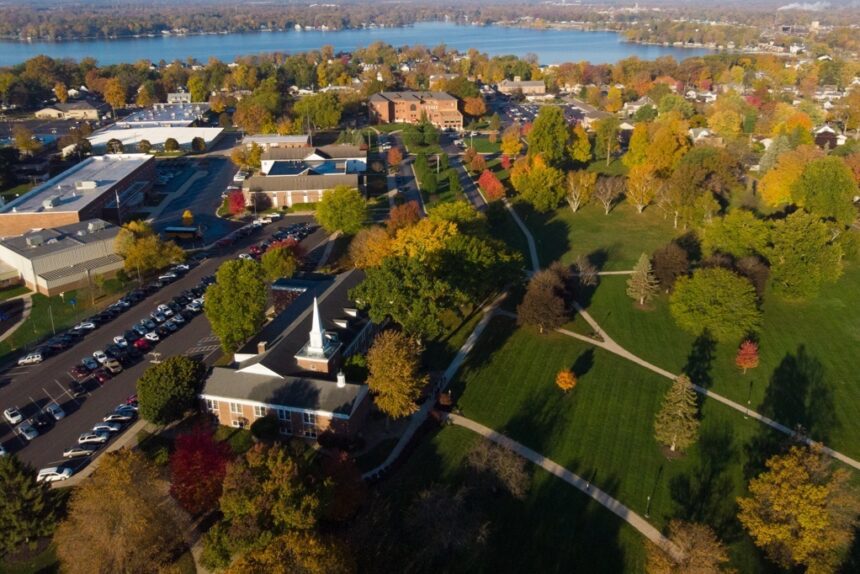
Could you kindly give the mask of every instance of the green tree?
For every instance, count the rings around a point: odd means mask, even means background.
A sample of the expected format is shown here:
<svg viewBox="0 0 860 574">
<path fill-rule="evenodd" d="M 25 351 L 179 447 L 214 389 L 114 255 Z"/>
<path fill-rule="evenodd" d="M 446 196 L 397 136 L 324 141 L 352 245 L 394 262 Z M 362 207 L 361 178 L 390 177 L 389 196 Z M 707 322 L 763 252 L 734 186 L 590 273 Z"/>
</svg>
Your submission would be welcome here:
<svg viewBox="0 0 860 574">
<path fill-rule="evenodd" d="M 42 144 L 27 127 L 22 124 L 18 124 L 13 127 L 12 131 L 15 148 L 23 155 L 31 155 L 41 150 Z"/>
<path fill-rule="evenodd" d="M 191 144 L 191 149 L 196 153 L 202 153 L 206 151 L 206 144 L 203 138 L 198 136 L 193 138 Z"/>
<path fill-rule="evenodd" d="M 298 261 L 292 250 L 286 247 L 274 247 L 266 251 L 261 258 L 260 262 L 264 273 L 267 280 L 272 281 L 282 278 L 289 278 L 293 276 L 298 268 Z"/>
<path fill-rule="evenodd" d="M 718 252 L 724 253 L 739 258 L 751 255 L 766 253 L 770 231 L 768 223 L 758 218 L 750 211 L 740 209 L 736 209 L 729 212 L 726 216 L 714 219 L 702 229 L 702 249 L 707 256 Z"/>
<path fill-rule="evenodd" d="M 695 271 L 691 277 L 682 277 L 677 280 L 669 302 L 671 313 L 680 327 L 694 334 L 700 334 L 707 329 L 718 341 L 729 341 L 738 340 L 749 333 L 757 330 L 761 323 L 761 313 L 758 308 L 755 289 L 747 279 L 743 278 L 724 268 L 703 268 Z"/>
<path fill-rule="evenodd" d="M 89 574 L 95 572 L 134 572 L 144 574 L 157 574 L 172 561 L 180 539 L 176 537 L 177 527 L 164 507 L 164 491 L 158 480 L 157 472 L 138 450 L 123 449 L 102 455 L 99 466 L 91 476 L 73 490 L 67 517 L 58 527 L 54 538 L 58 556 L 65 572 L 73 574 Z"/>
<path fill-rule="evenodd" d="M 8 454 L 0 458 L 0 490 L 3 494 L 0 498 L 0 557 L 16 550 L 22 545 L 32 542 L 41 537 L 49 536 L 55 528 L 57 519 L 57 504 L 48 483 L 36 483 L 36 470 L 16 457 Z"/>
<path fill-rule="evenodd" d="M 189 78 L 186 86 L 191 96 L 192 102 L 204 102 L 208 101 L 208 95 L 206 87 L 206 80 L 203 74 L 196 73 Z"/>
<path fill-rule="evenodd" d="M 195 405 L 205 374 L 206 366 L 199 362 L 184 356 L 174 356 L 147 368 L 137 382 L 137 392 L 140 403 L 140 413 L 143 418 L 156 424 L 163 425 L 179 419 Z"/>
<path fill-rule="evenodd" d="M 257 332 L 265 317 L 267 293 L 264 275 L 261 266 L 254 261 L 240 260 L 225 261 L 219 268 L 216 274 L 216 282 L 208 288 L 206 293 L 205 312 L 214 333 L 218 336 L 225 354 L 235 352 L 248 339 Z"/>
<path fill-rule="evenodd" d="M 804 447 L 792 447 L 787 454 L 775 456 L 766 461 L 767 470 L 750 481 L 748 488 L 749 496 L 737 499 L 739 509 L 738 518 L 757 546 L 764 550 L 769 558 L 785 570 L 801 567 L 807 572 L 836 572 L 854 538 L 860 503 L 850 484 L 850 474 L 844 469 L 833 469 L 830 461 L 818 448 Z"/>
<path fill-rule="evenodd" d="M 617 117 L 612 116 L 595 122 L 595 137 L 594 154 L 596 159 L 605 159 L 608 166 L 611 161 L 612 157 L 620 148 L 618 137 L 620 123 Z"/>
<path fill-rule="evenodd" d="M 449 190 L 453 196 L 459 195 L 462 191 L 462 187 L 460 183 L 459 174 L 457 170 L 452 168 L 448 172 L 448 178 Z"/>
<path fill-rule="evenodd" d="M 143 139 L 138 142 L 138 152 L 143 153 L 149 153 L 152 148 L 151 144 L 148 139 Z"/>
<path fill-rule="evenodd" d="M 368 218 L 367 206 L 365 200 L 357 189 L 342 185 L 324 192 L 322 200 L 318 204 L 316 212 L 316 218 L 325 229 L 331 233 L 339 230 L 348 235 L 353 235 L 363 227 Z"/>
<path fill-rule="evenodd" d="M 699 428 L 698 411 L 696 393 L 689 378 L 684 375 L 679 375 L 665 395 L 660 408 L 655 417 L 654 427 L 656 441 L 670 448 L 673 453 L 677 450 L 684 451 L 697 441 Z"/>
<path fill-rule="evenodd" d="M 144 221 L 131 221 L 122 227 L 117 235 L 115 242 L 116 251 L 124 258 L 124 268 L 126 273 L 133 276 L 137 274 L 142 277 L 154 271 L 159 270 L 171 264 L 183 261 L 185 257 L 185 252 L 172 241 L 162 241 L 152 228 L 150 224 Z"/>
<path fill-rule="evenodd" d="M 124 145 L 120 139 L 114 138 L 110 138 L 106 144 L 106 153 L 111 154 L 122 154 L 124 151 Z"/>
<path fill-rule="evenodd" d="M 831 220 L 842 226 L 849 226 L 857 219 L 857 211 L 853 202 L 858 193 L 858 187 L 851 169 L 839 156 L 827 156 L 807 163 L 800 177 L 792 188 L 792 195 L 796 204 L 802 206 L 808 211 L 824 219 Z"/>
<path fill-rule="evenodd" d="M 339 124 L 343 108 L 335 92 L 323 92 L 300 98 L 293 106 L 292 113 L 297 123 L 302 126 L 310 125 L 314 129 L 326 129 L 335 128 Z"/>
<path fill-rule="evenodd" d="M 373 394 L 376 405 L 382 412 L 394 419 L 410 415 L 418 409 L 416 401 L 429 380 L 428 376 L 420 372 L 420 350 L 416 342 L 402 332 L 389 329 L 377 335 L 367 355 L 369 375 L 367 381 L 368 387 Z"/>
<path fill-rule="evenodd" d="M 810 298 L 816 296 L 823 284 L 836 281 L 842 273 L 843 265 L 843 251 L 839 243 L 831 242 L 832 235 L 825 224 L 816 217 L 800 210 L 774 223 L 771 233 L 771 243 L 766 255 L 771 263 L 771 279 L 775 290 L 786 298 L 797 300 Z"/>
<path fill-rule="evenodd" d="M 555 166 L 563 160 L 569 132 L 562 109 L 557 106 L 542 106 L 528 136 L 528 155 L 541 155 L 548 164 Z"/>
<path fill-rule="evenodd" d="M 659 283 L 654 275 L 650 259 L 647 254 L 643 253 L 634 267 L 633 272 L 627 282 L 627 295 L 642 305 L 651 300 L 658 290 Z"/>
<path fill-rule="evenodd" d="M 174 138 L 170 137 L 165 140 L 163 146 L 165 152 L 177 152 L 180 148 L 178 141 Z"/>
</svg>

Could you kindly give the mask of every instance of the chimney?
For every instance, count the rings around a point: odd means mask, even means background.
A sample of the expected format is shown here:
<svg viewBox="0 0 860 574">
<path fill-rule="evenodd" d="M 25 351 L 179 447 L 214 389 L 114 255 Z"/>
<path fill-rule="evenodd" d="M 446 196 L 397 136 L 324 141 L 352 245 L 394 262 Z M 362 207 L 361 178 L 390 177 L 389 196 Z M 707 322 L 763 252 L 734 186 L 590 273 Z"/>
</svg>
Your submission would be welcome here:
<svg viewBox="0 0 860 574">
<path fill-rule="evenodd" d="M 345 375 L 342 370 L 339 370 L 337 374 L 337 387 L 340 388 L 344 388 L 346 385 L 346 380 Z"/>
<path fill-rule="evenodd" d="M 267 346 L 267 341 L 262 341 L 257 343 L 257 353 L 260 354 L 266 352 Z"/>
</svg>

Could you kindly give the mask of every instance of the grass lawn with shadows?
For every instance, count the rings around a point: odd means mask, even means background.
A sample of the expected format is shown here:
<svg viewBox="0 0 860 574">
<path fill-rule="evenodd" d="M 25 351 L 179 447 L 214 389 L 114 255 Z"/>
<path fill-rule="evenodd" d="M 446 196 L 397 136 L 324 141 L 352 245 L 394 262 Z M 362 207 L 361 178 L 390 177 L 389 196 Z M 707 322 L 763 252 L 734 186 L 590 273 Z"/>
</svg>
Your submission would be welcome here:
<svg viewBox="0 0 860 574">
<path fill-rule="evenodd" d="M 760 439 L 771 445 L 779 436 L 763 430 L 759 424 L 710 400 L 703 403 L 701 439 L 683 458 L 668 461 L 653 437 L 653 419 L 670 381 L 609 353 L 557 333 L 540 336 L 528 329 L 518 329 L 512 319 L 495 317 L 453 385 L 463 415 L 506 434 L 587 479 L 643 516 L 662 529 L 673 516 L 709 523 L 732 548 L 733 562 L 740 572 L 760 572 L 761 561 L 735 520 L 734 498 L 743 493 L 749 458 L 760 458 L 746 446 Z M 554 385 L 555 374 L 562 368 L 572 368 L 580 382 L 574 390 L 566 395 Z M 622 555 L 641 559 L 643 539 L 622 540 Z M 584 496 L 567 486 L 573 498 Z"/>
</svg>

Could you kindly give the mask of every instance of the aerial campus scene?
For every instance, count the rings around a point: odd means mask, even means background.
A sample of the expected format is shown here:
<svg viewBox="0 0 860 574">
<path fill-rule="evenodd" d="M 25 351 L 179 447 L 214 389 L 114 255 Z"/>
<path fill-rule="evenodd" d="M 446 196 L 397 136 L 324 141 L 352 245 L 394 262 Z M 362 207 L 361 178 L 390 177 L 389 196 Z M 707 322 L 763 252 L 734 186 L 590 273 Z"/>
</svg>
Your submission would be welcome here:
<svg viewBox="0 0 860 574">
<path fill-rule="evenodd" d="M 857 573 L 860 564 L 860 7 L 852 1 L 522 0 L 263 1 L 0 0 L 0 574 L 227 573 Z"/>
</svg>

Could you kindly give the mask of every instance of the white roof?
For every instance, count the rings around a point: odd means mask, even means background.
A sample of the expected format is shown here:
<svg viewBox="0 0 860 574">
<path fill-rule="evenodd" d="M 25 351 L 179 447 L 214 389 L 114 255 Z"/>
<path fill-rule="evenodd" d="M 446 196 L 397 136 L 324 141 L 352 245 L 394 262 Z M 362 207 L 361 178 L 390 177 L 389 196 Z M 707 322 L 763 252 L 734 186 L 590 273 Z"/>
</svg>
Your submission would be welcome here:
<svg viewBox="0 0 860 574">
<path fill-rule="evenodd" d="M 125 128 L 113 127 L 95 133 L 88 138 L 94 149 L 105 145 L 110 139 L 117 139 L 122 142 L 124 147 L 128 149 L 146 138 L 154 146 L 160 146 L 169 138 L 175 138 L 180 146 L 189 146 L 195 137 L 201 137 L 208 144 L 215 140 L 223 130 L 222 128 L 174 127 L 143 127 Z"/>
</svg>

